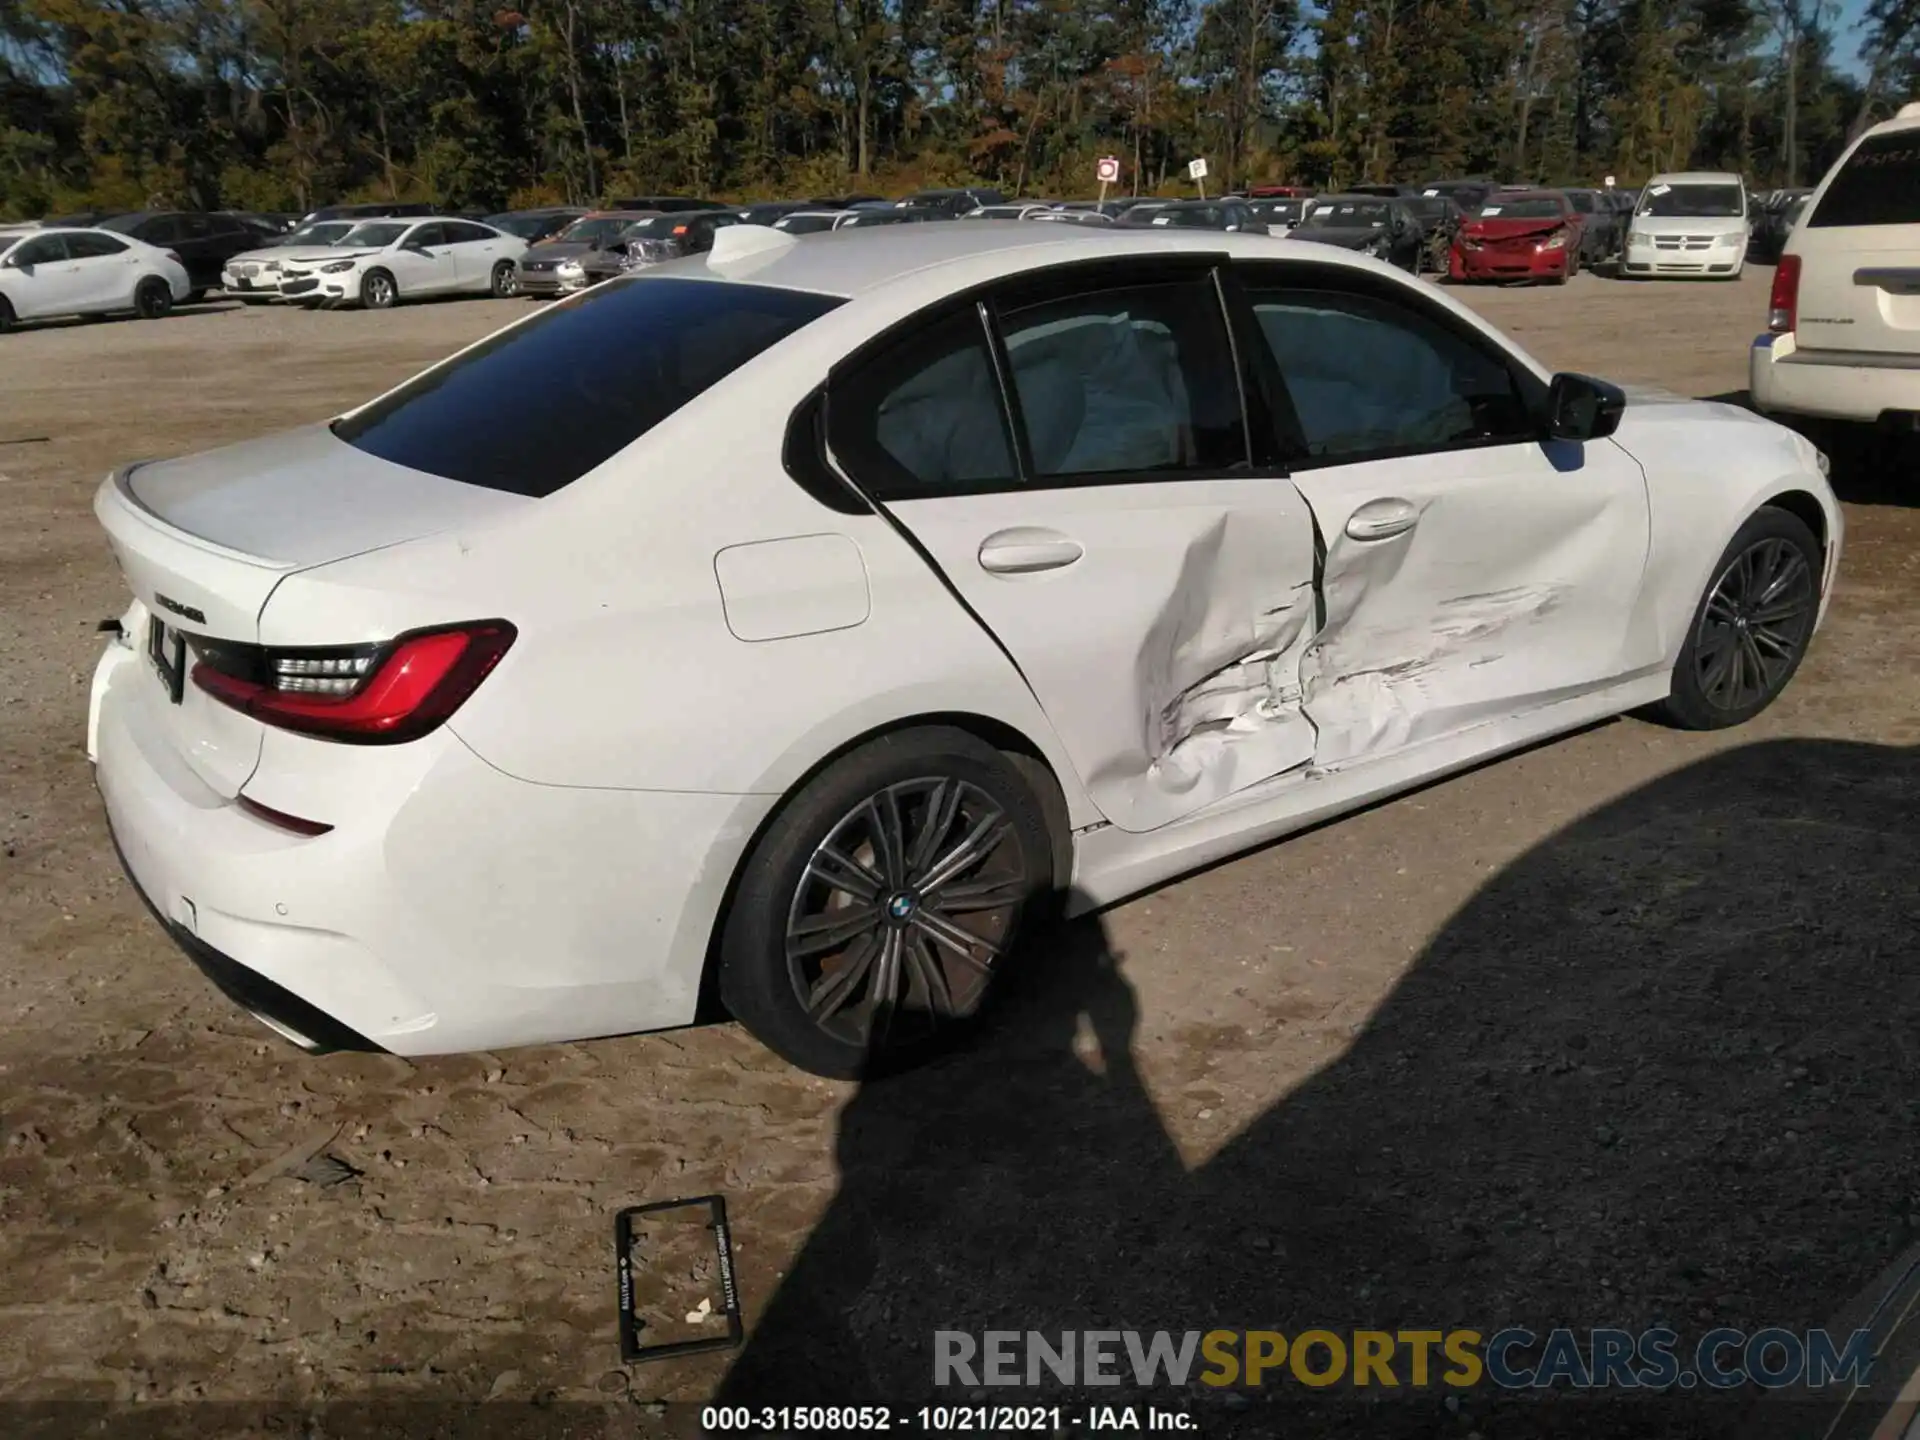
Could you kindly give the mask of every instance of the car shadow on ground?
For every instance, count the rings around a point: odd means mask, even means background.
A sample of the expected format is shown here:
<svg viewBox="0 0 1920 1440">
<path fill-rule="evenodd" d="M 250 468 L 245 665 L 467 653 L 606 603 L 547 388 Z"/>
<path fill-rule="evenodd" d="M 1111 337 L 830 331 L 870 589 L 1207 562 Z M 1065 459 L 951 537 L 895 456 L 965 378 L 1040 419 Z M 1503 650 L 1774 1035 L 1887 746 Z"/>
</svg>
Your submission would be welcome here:
<svg viewBox="0 0 1920 1440">
<path fill-rule="evenodd" d="M 128 312 L 103 315 L 89 315 L 17 321 L 12 333 L 23 335 L 44 331 L 53 331 L 124 322 L 154 323 Z M 157 320 L 166 322 L 224 313 L 244 308 L 240 303 L 215 299 L 192 303 L 181 302 Z"/>
<path fill-rule="evenodd" d="M 1151 1401 L 1193 1408 L 1209 1435 L 1732 1437 L 1749 1435 L 1755 1392 L 1609 1396 L 1432 1389 L 1384 1389 L 1310 1388 L 1283 1374 L 1256 1391 L 934 1389 L 935 1332 L 1102 1330 L 1528 1328 L 1671 1325 L 1690 1345 L 1712 1327 L 1818 1327 L 1910 1243 L 1920 1212 L 1920 969 L 1907 964 L 1919 868 L 1920 751 L 1839 742 L 1772 741 L 1721 753 L 1630 794 L 1545 841 L 1489 882 L 1444 927 L 1347 1048 L 1195 1169 L 1184 1165 L 1130 1056 L 1140 1014 L 1098 921 L 1069 925 L 1027 955 L 1032 980 L 964 1054 L 861 1090 L 844 1110 L 836 1149 L 843 1185 L 724 1381 L 722 1403 L 786 1404 Z M 1782 1408 L 1775 1397 L 1768 1432 L 1831 1408 L 1823 1399 Z M 1237 1031 L 1220 1044 L 1257 1047 Z"/>
</svg>

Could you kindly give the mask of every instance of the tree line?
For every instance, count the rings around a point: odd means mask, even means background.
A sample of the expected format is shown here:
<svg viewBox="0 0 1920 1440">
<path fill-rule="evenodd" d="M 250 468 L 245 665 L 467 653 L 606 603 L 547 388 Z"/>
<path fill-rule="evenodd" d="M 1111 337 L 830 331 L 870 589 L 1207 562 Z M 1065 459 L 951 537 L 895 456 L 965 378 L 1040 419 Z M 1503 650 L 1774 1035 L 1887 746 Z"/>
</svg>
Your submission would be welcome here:
<svg viewBox="0 0 1920 1440">
<path fill-rule="evenodd" d="M 1099 155 L 1122 157 L 1124 191 L 1178 188 L 1190 157 L 1207 156 L 1215 187 L 1287 181 L 1317 185 L 1472 174 L 1570 184 L 1690 167 L 1740 170 L 1756 184 L 1812 183 L 1856 130 L 1906 100 L 1920 63 L 1920 0 L 1874 0 L 1858 75 L 1838 52 L 1834 0 L 518 0 L 0 0 L 0 213 L 28 216 L 91 207 L 181 206 L 296 211 L 335 199 L 420 199 L 460 208 L 589 201 L 619 193 L 677 192 L 737 198 L 982 181 L 1016 194 L 1085 195 Z"/>
</svg>

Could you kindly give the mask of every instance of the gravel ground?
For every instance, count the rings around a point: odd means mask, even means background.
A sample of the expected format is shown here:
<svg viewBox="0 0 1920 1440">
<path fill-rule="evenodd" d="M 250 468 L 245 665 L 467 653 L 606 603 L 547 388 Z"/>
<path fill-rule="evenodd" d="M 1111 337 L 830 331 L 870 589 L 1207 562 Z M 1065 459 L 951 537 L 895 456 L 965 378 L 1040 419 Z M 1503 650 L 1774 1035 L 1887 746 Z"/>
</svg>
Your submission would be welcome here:
<svg viewBox="0 0 1920 1440">
<path fill-rule="evenodd" d="M 0 1401 L 544 1401 L 596 1434 L 674 1423 L 629 1400 L 919 1403 L 935 1328 L 1406 1326 L 1820 1324 L 1911 1243 L 1920 1225 L 1913 950 L 1920 521 L 1902 475 L 1847 458 L 1836 470 L 1852 533 L 1832 618 L 1786 698 L 1736 734 L 1685 736 L 1630 719 L 1598 727 L 1200 874 L 1069 929 L 1033 951 L 1035 976 L 974 1051 L 866 1092 L 793 1073 L 730 1027 L 411 1063 L 393 1057 L 300 1057 L 229 1007 L 158 933 L 114 865 L 81 745 L 96 620 L 120 611 L 124 593 L 89 507 L 111 465 L 251 436 L 333 413 L 517 314 L 519 302 L 470 302 L 332 315 L 207 306 L 162 321 L 40 327 L 0 341 L 0 1210 Z M 1583 274 L 1565 288 L 1463 292 L 1547 363 L 1707 396 L 1739 393 L 1769 273 L 1728 285 L 1630 285 Z M 621 1206 L 710 1191 L 729 1196 L 750 1338 L 745 1352 L 622 1368 L 615 1345 L 611 1224 Z M 1286 1385 L 1251 1398 L 1196 1397 L 1214 1432 L 1455 1435 L 1742 1434 L 1731 1402 L 1492 1404 L 1481 1394 L 1362 1403 Z M 204 1433 L 247 1426 L 245 1410 L 156 1410 Z M 11 1430 L 105 1413 L 15 1410 Z"/>
</svg>

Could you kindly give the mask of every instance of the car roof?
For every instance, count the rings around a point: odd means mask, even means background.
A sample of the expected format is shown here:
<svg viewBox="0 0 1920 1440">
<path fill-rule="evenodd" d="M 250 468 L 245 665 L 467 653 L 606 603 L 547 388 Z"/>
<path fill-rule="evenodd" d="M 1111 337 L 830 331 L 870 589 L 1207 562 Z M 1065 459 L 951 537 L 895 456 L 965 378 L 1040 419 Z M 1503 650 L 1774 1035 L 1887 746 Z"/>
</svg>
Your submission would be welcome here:
<svg viewBox="0 0 1920 1440">
<path fill-rule="evenodd" d="M 1742 176 L 1731 172 L 1697 172 L 1689 171 L 1658 174 L 1652 177 L 1647 183 L 1649 187 L 1654 184 L 1743 184 Z"/>
<path fill-rule="evenodd" d="M 1567 198 L 1566 192 L 1556 189 L 1536 188 L 1503 190 L 1487 199 L 1489 203 L 1496 201 L 1502 204 L 1517 201 L 1540 200 L 1556 200 Z"/>
<path fill-rule="evenodd" d="M 651 273 L 767 285 L 853 299 L 919 277 L 928 281 L 947 271 L 956 289 L 984 282 L 1002 271 L 1130 256 L 1215 255 L 1275 259 L 1276 251 L 1271 238 L 1216 231 L 1006 223 L 1002 225 L 962 226 L 953 224 L 846 227 L 803 238 L 777 235 L 771 246 L 742 251 L 720 246 L 713 254 L 664 264 Z M 1315 262 L 1372 268 L 1369 261 L 1332 251 L 1311 257 Z M 737 227 L 721 234 L 764 233 L 763 227 Z"/>
</svg>

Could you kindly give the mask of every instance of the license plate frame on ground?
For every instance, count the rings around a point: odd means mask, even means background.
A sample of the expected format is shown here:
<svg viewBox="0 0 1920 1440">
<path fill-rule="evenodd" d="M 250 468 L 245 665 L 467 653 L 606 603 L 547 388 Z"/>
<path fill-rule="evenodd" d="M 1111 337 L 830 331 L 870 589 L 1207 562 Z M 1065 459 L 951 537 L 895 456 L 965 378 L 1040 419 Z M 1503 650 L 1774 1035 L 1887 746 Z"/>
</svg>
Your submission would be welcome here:
<svg viewBox="0 0 1920 1440">
<path fill-rule="evenodd" d="M 156 615 L 150 618 L 147 645 L 148 657 L 166 688 L 170 704 L 178 705 L 183 701 L 185 674 L 185 638 L 182 633 L 174 630 Z"/>
<path fill-rule="evenodd" d="M 650 1203 L 621 1210 L 614 1218 L 619 1297 L 619 1339 L 622 1359 L 628 1362 L 656 1360 L 738 1347 L 745 1338 L 725 1202 L 719 1193 L 689 1198 Z M 643 1296 L 642 1271 L 651 1268 L 650 1261 L 667 1259 L 666 1255 L 639 1255 L 640 1247 L 654 1237 L 648 1234 L 650 1221 L 665 1221 L 677 1211 L 682 1231 L 704 1230 L 712 1248 L 711 1280 L 698 1287 L 706 1291 L 698 1311 L 687 1315 L 688 1328 L 696 1330 L 708 1321 L 724 1324 L 725 1333 L 695 1336 L 671 1326 L 649 1325 L 644 1314 L 666 1296 Z M 664 1329 L 675 1338 L 646 1344 L 643 1335 Z M 691 1299 L 689 1292 L 682 1291 L 681 1299 Z"/>
</svg>

